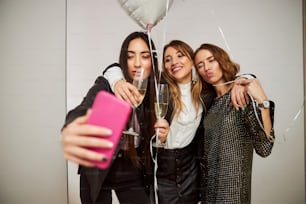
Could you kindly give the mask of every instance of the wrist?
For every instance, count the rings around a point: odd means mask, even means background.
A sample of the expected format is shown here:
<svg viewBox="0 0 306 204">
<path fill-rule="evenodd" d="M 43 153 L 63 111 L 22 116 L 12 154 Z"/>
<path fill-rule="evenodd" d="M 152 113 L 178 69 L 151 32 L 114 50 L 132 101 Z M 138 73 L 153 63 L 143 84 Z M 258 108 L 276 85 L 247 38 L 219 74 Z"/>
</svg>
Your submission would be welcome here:
<svg viewBox="0 0 306 204">
<path fill-rule="evenodd" d="M 115 88 L 119 83 L 124 82 L 125 82 L 125 79 L 121 78 L 122 79 L 119 79 L 113 82 L 113 87 Z"/>
<path fill-rule="evenodd" d="M 256 105 L 258 108 L 265 109 L 269 109 L 271 106 L 270 102 L 267 98 L 266 100 L 258 101 L 256 101 Z"/>
</svg>

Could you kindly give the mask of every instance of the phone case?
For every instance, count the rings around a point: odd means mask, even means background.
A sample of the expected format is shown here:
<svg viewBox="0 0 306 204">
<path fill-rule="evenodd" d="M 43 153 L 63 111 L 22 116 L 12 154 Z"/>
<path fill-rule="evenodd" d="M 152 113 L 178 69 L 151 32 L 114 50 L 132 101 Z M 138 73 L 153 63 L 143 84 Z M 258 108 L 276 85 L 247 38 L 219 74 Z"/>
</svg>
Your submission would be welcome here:
<svg viewBox="0 0 306 204">
<path fill-rule="evenodd" d="M 94 162 L 96 166 L 102 169 L 106 169 L 110 164 L 112 160 L 113 155 L 118 145 L 122 132 L 126 125 L 128 119 L 131 112 L 131 106 L 127 103 L 117 98 L 112 94 L 108 92 L 104 91 L 100 91 L 96 96 L 92 107 L 92 111 L 88 121 L 88 124 L 96 125 L 106 127 L 112 129 L 112 135 L 105 137 L 110 140 L 115 144 L 111 149 L 107 148 L 89 148 L 95 151 L 106 155 L 108 159 L 107 161 Z"/>
</svg>

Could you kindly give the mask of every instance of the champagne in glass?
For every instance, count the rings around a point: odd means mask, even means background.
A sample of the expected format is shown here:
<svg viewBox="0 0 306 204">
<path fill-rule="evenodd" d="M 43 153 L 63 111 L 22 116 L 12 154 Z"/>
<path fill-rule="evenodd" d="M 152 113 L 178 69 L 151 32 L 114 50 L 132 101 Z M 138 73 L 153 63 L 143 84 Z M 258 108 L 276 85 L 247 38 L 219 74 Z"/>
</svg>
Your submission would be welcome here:
<svg viewBox="0 0 306 204">
<path fill-rule="evenodd" d="M 160 103 L 155 102 L 155 113 L 158 119 L 160 119 L 164 118 L 167 112 L 168 104 L 169 103 L 162 102 L 158 102 Z"/>
<path fill-rule="evenodd" d="M 168 107 L 169 95 L 168 85 L 166 84 L 158 84 L 158 87 L 155 100 L 155 112 L 157 119 L 161 119 L 164 118 L 167 112 Z M 158 138 L 156 138 L 156 140 L 157 142 L 153 144 L 153 146 L 162 148 L 166 145 L 163 143 L 162 144 Z"/>
<path fill-rule="evenodd" d="M 134 105 L 133 108 L 132 116 L 129 129 L 122 132 L 125 133 L 123 134 L 135 136 L 139 136 L 139 133 L 134 130 L 135 120 L 137 116 L 136 115 L 136 109 L 142 102 L 145 96 L 146 91 L 147 87 L 148 79 L 145 75 L 145 70 L 142 68 L 135 73 L 133 80 L 133 84 L 138 90 L 140 94 L 140 96 L 138 99 L 138 104 Z"/>
<path fill-rule="evenodd" d="M 140 97 L 138 98 L 139 100 L 138 104 L 136 106 L 138 107 L 142 102 L 145 96 L 147 85 L 147 79 L 143 80 L 142 81 L 142 82 L 136 80 L 136 82 L 134 79 L 133 83 L 137 88 L 140 94 Z"/>
</svg>

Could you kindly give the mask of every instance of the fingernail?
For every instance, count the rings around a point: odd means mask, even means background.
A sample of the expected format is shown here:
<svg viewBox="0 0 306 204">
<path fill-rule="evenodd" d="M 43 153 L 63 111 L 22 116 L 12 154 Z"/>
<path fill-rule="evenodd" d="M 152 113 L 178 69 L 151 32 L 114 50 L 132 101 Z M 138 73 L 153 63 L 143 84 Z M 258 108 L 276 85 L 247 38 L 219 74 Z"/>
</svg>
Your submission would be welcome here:
<svg viewBox="0 0 306 204">
<path fill-rule="evenodd" d="M 112 130 L 110 128 L 108 131 L 107 129 L 107 134 L 112 135 Z"/>
<path fill-rule="evenodd" d="M 113 147 L 113 143 L 112 142 L 108 142 L 106 143 L 107 147 L 112 148 Z"/>
</svg>

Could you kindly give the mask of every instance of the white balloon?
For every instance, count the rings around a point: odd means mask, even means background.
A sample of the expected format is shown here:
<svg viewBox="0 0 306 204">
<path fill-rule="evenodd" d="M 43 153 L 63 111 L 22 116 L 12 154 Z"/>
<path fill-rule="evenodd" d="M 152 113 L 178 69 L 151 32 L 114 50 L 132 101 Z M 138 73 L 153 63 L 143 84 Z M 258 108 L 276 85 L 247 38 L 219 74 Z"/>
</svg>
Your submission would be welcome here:
<svg viewBox="0 0 306 204">
<path fill-rule="evenodd" d="M 142 28 L 146 29 L 150 29 L 154 26 L 161 20 L 164 18 L 167 13 L 167 9 L 169 10 L 173 2 L 173 0 L 118 0 L 122 8 L 126 11 L 128 15 L 138 23 Z"/>
</svg>

